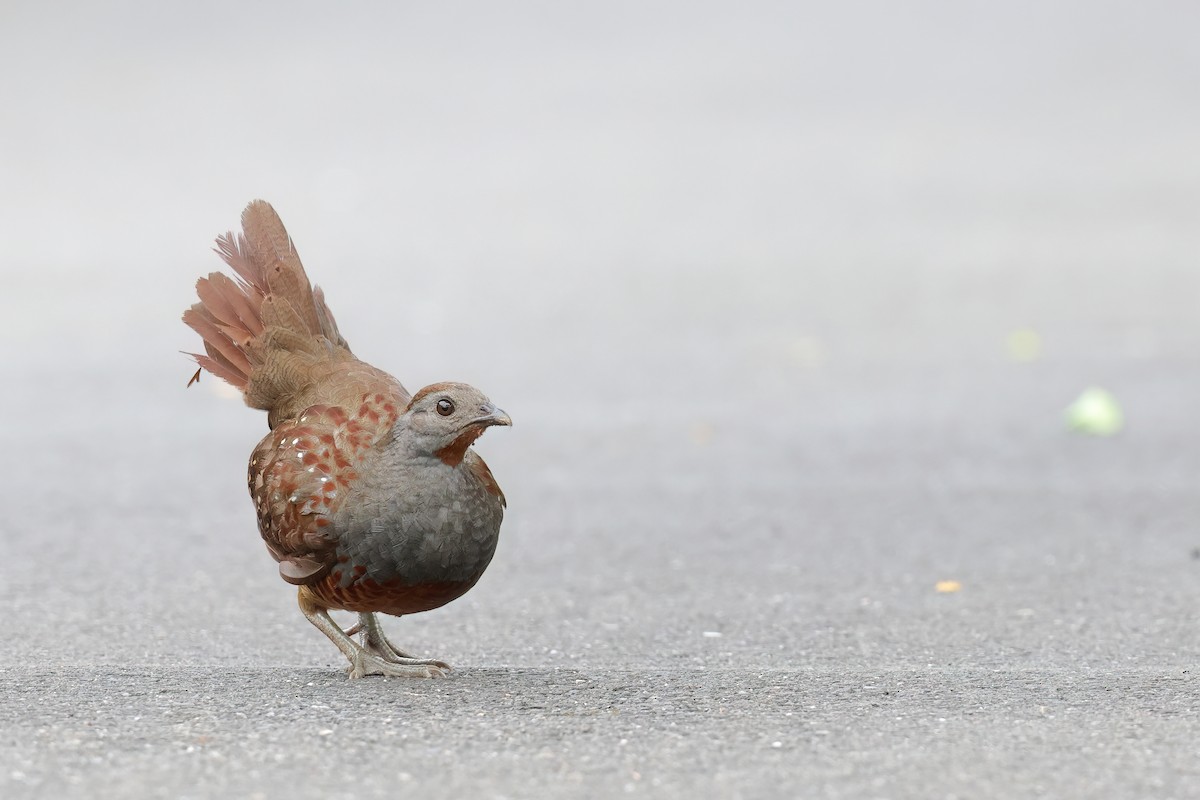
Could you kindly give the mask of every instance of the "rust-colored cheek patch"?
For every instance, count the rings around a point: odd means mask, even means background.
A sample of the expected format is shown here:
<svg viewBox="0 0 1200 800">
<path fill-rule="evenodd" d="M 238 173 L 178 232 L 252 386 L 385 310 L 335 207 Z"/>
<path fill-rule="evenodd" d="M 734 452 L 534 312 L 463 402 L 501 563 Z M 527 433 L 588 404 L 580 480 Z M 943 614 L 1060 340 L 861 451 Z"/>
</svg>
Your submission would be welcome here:
<svg viewBox="0 0 1200 800">
<path fill-rule="evenodd" d="M 461 464 L 469 447 L 482 435 L 484 428 L 479 426 L 473 426 L 467 429 L 449 444 L 435 451 L 435 455 L 444 463 L 455 468 Z"/>
</svg>

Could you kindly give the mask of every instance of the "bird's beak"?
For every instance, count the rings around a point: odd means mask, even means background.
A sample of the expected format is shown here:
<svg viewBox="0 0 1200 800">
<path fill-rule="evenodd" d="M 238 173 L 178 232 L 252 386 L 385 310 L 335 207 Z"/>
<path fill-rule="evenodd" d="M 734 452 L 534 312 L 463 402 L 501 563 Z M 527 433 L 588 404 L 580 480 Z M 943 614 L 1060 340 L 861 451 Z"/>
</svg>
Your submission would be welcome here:
<svg viewBox="0 0 1200 800">
<path fill-rule="evenodd" d="M 493 406 L 488 406 L 483 409 L 484 415 L 474 420 L 472 424 L 479 424 L 485 426 L 499 425 L 502 426 L 512 426 L 512 421 L 509 415 L 500 408 Z"/>
</svg>

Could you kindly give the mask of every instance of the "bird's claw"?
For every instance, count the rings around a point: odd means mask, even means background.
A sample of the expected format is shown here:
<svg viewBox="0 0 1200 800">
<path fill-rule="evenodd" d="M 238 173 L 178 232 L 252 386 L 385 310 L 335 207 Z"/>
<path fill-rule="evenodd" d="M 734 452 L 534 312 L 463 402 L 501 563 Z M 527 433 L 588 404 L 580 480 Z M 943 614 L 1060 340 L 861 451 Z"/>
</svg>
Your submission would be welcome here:
<svg viewBox="0 0 1200 800">
<path fill-rule="evenodd" d="M 420 678 L 441 678 L 447 676 L 449 667 L 441 662 L 422 661 L 414 659 L 406 663 L 385 660 L 378 656 L 364 651 L 354 658 L 348 672 L 350 680 L 375 675 L 387 677 Z"/>
</svg>

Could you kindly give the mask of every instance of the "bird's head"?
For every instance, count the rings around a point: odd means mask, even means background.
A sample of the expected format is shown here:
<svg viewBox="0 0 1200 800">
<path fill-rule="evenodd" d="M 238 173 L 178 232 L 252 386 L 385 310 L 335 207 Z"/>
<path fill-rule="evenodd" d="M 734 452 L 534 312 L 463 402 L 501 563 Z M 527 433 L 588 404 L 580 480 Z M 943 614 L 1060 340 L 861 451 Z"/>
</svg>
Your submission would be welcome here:
<svg viewBox="0 0 1200 800">
<path fill-rule="evenodd" d="M 444 382 L 425 387 L 414 395 L 401 420 L 411 447 L 418 455 L 431 455 L 452 466 L 457 466 L 463 459 L 467 450 L 488 427 L 495 425 L 511 426 L 511 418 L 502 410 L 498 408 L 478 389 L 464 383 Z"/>
</svg>

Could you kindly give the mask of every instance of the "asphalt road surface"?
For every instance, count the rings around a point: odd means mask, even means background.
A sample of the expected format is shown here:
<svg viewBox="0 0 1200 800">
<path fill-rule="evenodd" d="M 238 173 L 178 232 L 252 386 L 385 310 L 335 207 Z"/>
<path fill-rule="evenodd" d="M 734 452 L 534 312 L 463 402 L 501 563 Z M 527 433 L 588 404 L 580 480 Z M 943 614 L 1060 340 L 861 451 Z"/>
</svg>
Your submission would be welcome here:
<svg viewBox="0 0 1200 800">
<path fill-rule="evenodd" d="M 1195 11 L 1168 4 L 1094 17 L 1089 4 L 1010 6 L 985 20 L 929 4 L 864 25 L 856 12 L 617 7 L 610 11 L 519 9 L 469 24 L 432 9 L 377 25 L 307 13 L 224 22 L 81 12 L 65 28 L 26 9 L 6 23 L 0 64 L 27 69 L 49 48 L 40 77 L 12 87 L 0 164 L 3 351 L 0 617 L 0 798 L 726 797 L 731 798 L 1200 797 L 1200 227 Z M 448 378 L 480 385 L 516 422 L 478 442 L 510 500 L 499 551 L 479 586 L 447 608 L 386 623 L 398 645 L 455 665 L 445 681 L 346 680 L 343 657 L 302 618 L 256 533 L 244 465 L 266 422 L 207 379 L 185 391 L 193 339 L 178 320 L 197 275 L 218 266 L 207 245 L 255 195 L 274 201 L 357 353 L 415 387 Z M 1110 390 L 1124 409 L 1125 429 L 1107 438 L 1068 432 L 1062 409 L 1093 384 Z"/>
</svg>

